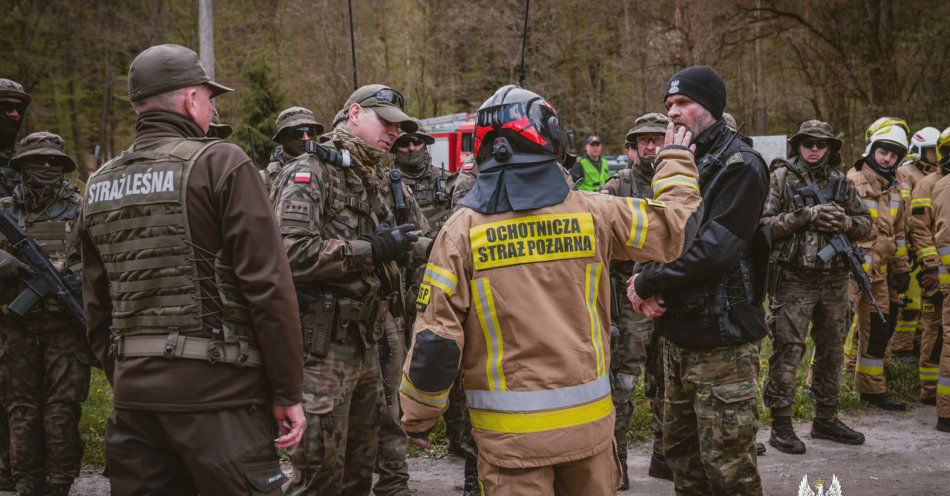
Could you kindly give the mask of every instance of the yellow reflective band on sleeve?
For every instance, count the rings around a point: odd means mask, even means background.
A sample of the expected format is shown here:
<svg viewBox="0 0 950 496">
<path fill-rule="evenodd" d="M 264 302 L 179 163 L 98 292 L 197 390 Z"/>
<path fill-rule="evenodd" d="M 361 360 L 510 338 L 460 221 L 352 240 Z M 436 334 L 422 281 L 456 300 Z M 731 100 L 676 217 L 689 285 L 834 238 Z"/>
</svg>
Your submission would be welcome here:
<svg viewBox="0 0 950 496">
<path fill-rule="evenodd" d="M 603 419 L 610 415 L 613 409 L 612 397 L 608 395 L 598 400 L 588 404 L 557 410 L 527 413 L 511 413 L 469 409 L 472 426 L 477 429 L 506 433 L 524 433 L 541 432 L 573 427 L 590 423 Z"/>
<path fill-rule="evenodd" d="M 919 367 L 919 378 L 921 382 L 936 382 L 939 377 L 939 367 Z"/>
<path fill-rule="evenodd" d="M 938 266 L 938 282 L 942 284 L 950 284 L 950 273 L 947 269 L 945 265 Z"/>
<path fill-rule="evenodd" d="M 648 217 L 646 209 L 646 202 L 640 199 L 631 198 L 627 198 L 627 202 L 632 214 L 632 218 L 630 234 L 626 244 L 638 248 L 642 248 L 645 242 L 648 230 Z"/>
<path fill-rule="evenodd" d="M 481 270 L 506 266 L 575 258 L 585 258 L 594 256 L 596 245 L 596 237 L 594 221 L 591 212 L 563 213 L 521 217 L 479 225 L 469 228 L 474 270 Z"/>
<path fill-rule="evenodd" d="M 667 177 L 652 182 L 652 188 L 654 192 L 653 197 L 655 199 L 665 190 L 672 186 L 676 185 L 688 187 L 693 189 L 699 191 L 698 183 L 695 178 L 680 174 Z"/>
<path fill-rule="evenodd" d="M 404 374 L 400 386 L 399 391 L 421 403 L 430 406 L 438 408 L 442 408 L 447 405 L 449 390 L 436 393 L 429 393 L 423 392 L 414 387 Z"/>
<path fill-rule="evenodd" d="M 479 278 L 471 282 L 473 297 L 475 307 L 484 335 L 487 353 L 486 362 L 486 374 L 489 390 L 498 391 L 503 391 L 507 390 L 504 372 L 502 367 L 503 347 L 503 342 L 492 291 L 488 278 Z"/>
<path fill-rule="evenodd" d="M 860 356 L 857 357 L 856 368 L 856 372 L 872 376 L 884 376 L 884 363 L 883 359 L 879 359 Z"/>
<path fill-rule="evenodd" d="M 950 396 L 950 378 L 946 377 L 940 377 L 938 380 L 936 391 L 938 395 L 946 396 Z"/>
<path fill-rule="evenodd" d="M 937 256 L 937 250 L 935 246 L 928 246 L 922 248 L 918 250 L 918 257 L 920 258 L 932 256 Z"/>
<path fill-rule="evenodd" d="M 868 210 L 871 217 L 876 219 L 878 216 L 878 204 L 876 200 L 870 199 L 863 199 L 863 202 Z"/>
<path fill-rule="evenodd" d="M 589 311 L 591 339 L 595 354 L 597 373 L 598 377 L 606 375 L 606 371 L 605 352 L 603 342 L 603 334 L 600 320 L 597 308 L 600 280 L 602 271 L 600 263 L 587 264 L 585 271 L 585 297 L 588 313 Z"/>
<path fill-rule="evenodd" d="M 447 269 L 438 266 L 432 263 L 427 263 L 423 279 L 423 281 L 441 289 L 449 296 L 453 295 L 457 286 L 457 279 L 454 273 Z"/>
<path fill-rule="evenodd" d="M 931 198 L 927 198 L 921 197 L 923 198 L 914 198 L 911 202 L 911 207 L 926 207 L 931 208 L 933 207 Z"/>
<path fill-rule="evenodd" d="M 422 283 L 419 288 L 416 303 L 423 305 L 428 305 L 429 301 L 430 301 L 432 288 L 430 285 Z"/>
<path fill-rule="evenodd" d="M 899 189 L 900 194 L 902 198 L 910 198 L 911 192 L 909 189 Z"/>
<path fill-rule="evenodd" d="M 906 256 L 907 254 L 906 241 L 904 240 L 897 240 L 897 248 L 895 252 L 896 256 Z"/>
<path fill-rule="evenodd" d="M 892 194 L 889 204 L 889 213 L 891 217 L 896 217 L 897 213 L 900 206 L 900 195 L 895 198 Z"/>
<path fill-rule="evenodd" d="M 909 321 L 898 320 L 896 323 L 894 332 L 915 332 L 917 325 L 917 320 Z"/>
</svg>

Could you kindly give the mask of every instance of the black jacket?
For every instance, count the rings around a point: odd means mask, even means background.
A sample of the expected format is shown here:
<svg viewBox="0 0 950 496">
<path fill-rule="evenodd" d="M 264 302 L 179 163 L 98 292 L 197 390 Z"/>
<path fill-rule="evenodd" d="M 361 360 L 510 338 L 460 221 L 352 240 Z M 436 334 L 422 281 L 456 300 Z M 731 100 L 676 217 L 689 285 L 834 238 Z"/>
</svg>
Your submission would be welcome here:
<svg viewBox="0 0 950 496">
<path fill-rule="evenodd" d="M 756 235 L 768 192 L 769 184 L 767 167 L 761 156 L 743 139 L 734 139 L 722 153 L 719 163 L 713 163 L 712 156 L 725 146 L 733 134 L 720 120 L 696 139 L 696 157 L 700 175 L 699 182 L 703 200 L 703 220 L 695 239 L 680 258 L 667 264 L 648 263 L 635 281 L 635 290 L 644 298 L 658 294 L 663 296 L 667 310 L 665 315 L 657 320 L 657 327 L 666 338 L 682 347 L 708 347 L 742 343 L 759 339 L 766 334 L 759 291 L 748 292 L 753 301 L 732 301 L 725 312 L 722 306 L 714 304 L 715 295 L 723 280 L 741 280 L 739 261 L 767 260 L 769 243 Z M 747 274 L 752 286 L 763 288 L 766 268 L 760 263 L 748 263 L 751 274 Z"/>
</svg>

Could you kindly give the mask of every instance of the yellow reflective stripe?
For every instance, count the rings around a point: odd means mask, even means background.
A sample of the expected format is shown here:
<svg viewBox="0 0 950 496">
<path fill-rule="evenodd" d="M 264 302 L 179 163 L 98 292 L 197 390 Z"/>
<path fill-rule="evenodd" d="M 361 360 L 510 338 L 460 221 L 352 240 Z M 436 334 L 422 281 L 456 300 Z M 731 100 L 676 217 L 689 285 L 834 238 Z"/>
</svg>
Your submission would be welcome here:
<svg viewBox="0 0 950 496">
<path fill-rule="evenodd" d="M 919 367 L 919 380 L 929 382 L 934 382 L 938 380 L 939 376 L 939 367 Z"/>
<path fill-rule="evenodd" d="M 853 358 L 855 354 L 853 338 L 854 338 L 857 326 L 857 316 L 852 318 L 852 323 L 849 330 L 844 347 L 844 353 Z"/>
<path fill-rule="evenodd" d="M 928 246 L 922 248 L 918 250 L 918 256 L 920 257 L 937 256 L 937 250 L 935 246 Z"/>
<path fill-rule="evenodd" d="M 671 186 L 676 185 L 686 186 L 699 192 L 698 184 L 695 178 L 680 174 L 678 174 L 661 179 L 653 181 L 651 186 L 654 192 L 653 197 L 655 199 L 665 190 Z"/>
<path fill-rule="evenodd" d="M 898 320 L 895 326 L 895 332 L 915 332 L 917 325 L 918 320 L 906 321 L 902 321 Z"/>
<path fill-rule="evenodd" d="M 909 189 L 899 189 L 900 194 L 902 198 L 910 198 L 911 192 Z"/>
<path fill-rule="evenodd" d="M 502 391 L 507 390 L 504 372 L 502 368 L 503 344 L 500 325 L 498 320 L 491 287 L 488 278 L 479 278 L 471 282 L 473 298 L 485 340 L 487 353 L 486 362 L 486 374 L 489 390 Z"/>
<path fill-rule="evenodd" d="M 599 288 L 601 273 L 601 263 L 592 263 L 586 265 L 585 272 L 585 297 L 590 319 L 590 325 L 591 339 L 595 353 L 597 368 L 597 376 L 600 377 L 606 375 L 605 353 L 603 343 L 603 334 L 601 328 L 601 324 L 597 309 L 597 302 L 599 294 Z"/>
<path fill-rule="evenodd" d="M 443 391 L 438 393 L 427 393 L 419 390 L 409 381 L 407 377 L 403 376 L 399 390 L 403 393 L 411 397 L 420 403 L 439 408 L 446 406 L 448 399 L 449 389 Z"/>
<path fill-rule="evenodd" d="M 432 263 L 427 263 L 423 279 L 423 281 L 441 289 L 449 296 L 453 295 L 457 286 L 457 279 L 454 273 L 447 269 L 438 266 Z"/>
<path fill-rule="evenodd" d="M 944 265 L 938 266 L 938 282 L 942 284 L 946 283 L 950 284 L 950 274 Z"/>
<path fill-rule="evenodd" d="M 899 256 L 902 255 L 907 255 L 906 240 L 899 239 L 898 241 L 897 239 L 897 248 L 895 254 Z"/>
<path fill-rule="evenodd" d="M 863 357 L 859 355 L 857 358 L 856 369 L 857 373 L 862 373 L 873 376 L 884 376 L 884 363 L 883 359 Z"/>
<path fill-rule="evenodd" d="M 598 400 L 588 404 L 557 410 L 553 410 L 542 412 L 520 413 L 497 412 L 472 409 L 469 410 L 471 423 L 474 428 L 489 431 L 508 433 L 524 433 L 541 432 L 573 427 L 590 423 L 600 420 L 610 415 L 613 409 L 612 397 L 608 395 Z"/>
<path fill-rule="evenodd" d="M 628 205 L 633 215 L 632 218 L 630 234 L 626 244 L 638 248 L 642 248 L 645 242 L 648 230 L 648 218 L 646 208 L 646 202 L 640 199 L 627 198 Z"/>
<path fill-rule="evenodd" d="M 878 204 L 876 200 L 870 199 L 864 199 L 862 200 L 869 212 L 870 216 L 874 218 L 878 217 Z"/>
<path fill-rule="evenodd" d="M 937 395 L 950 396 L 950 377 L 939 377 L 937 385 Z"/>
<path fill-rule="evenodd" d="M 914 198 L 911 202 L 911 207 L 928 207 L 932 208 L 933 207 L 931 198 L 927 198 L 921 197 L 923 198 Z"/>
</svg>

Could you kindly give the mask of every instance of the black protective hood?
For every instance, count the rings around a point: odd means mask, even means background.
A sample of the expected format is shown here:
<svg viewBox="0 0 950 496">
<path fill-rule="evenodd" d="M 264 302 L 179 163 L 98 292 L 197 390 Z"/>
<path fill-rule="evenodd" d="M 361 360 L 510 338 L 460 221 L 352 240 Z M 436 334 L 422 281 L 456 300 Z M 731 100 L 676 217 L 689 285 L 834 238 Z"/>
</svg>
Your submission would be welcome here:
<svg viewBox="0 0 950 496">
<path fill-rule="evenodd" d="M 499 167 L 480 167 L 475 186 L 460 200 L 460 204 L 484 214 L 491 214 L 512 211 L 530 210 L 554 205 L 563 201 L 571 190 L 560 170 L 560 166 L 554 158 L 545 161 Z"/>
</svg>

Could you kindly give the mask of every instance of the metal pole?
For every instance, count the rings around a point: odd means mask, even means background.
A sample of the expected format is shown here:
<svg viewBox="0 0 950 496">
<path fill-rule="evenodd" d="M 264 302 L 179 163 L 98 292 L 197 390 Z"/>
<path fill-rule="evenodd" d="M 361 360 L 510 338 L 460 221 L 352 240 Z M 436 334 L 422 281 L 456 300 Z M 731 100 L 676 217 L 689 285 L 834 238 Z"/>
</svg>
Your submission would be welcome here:
<svg viewBox="0 0 950 496">
<path fill-rule="evenodd" d="M 519 86 L 523 87 L 525 75 L 525 51 L 527 35 L 528 21 L 528 16 L 530 0 L 525 0 L 524 26 L 523 27 L 523 36 L 521 54 L 521 60 L 519 77 L 518 82 Z"/>
<path fill-rule="evenodd" d="M 348 0 L 349 23 L 351 47 L 351 55 L 353 79 L 353 87 L 354 91 L 358 88 L 357 71 L 355 47 L 355 38 L 352 7 L 352 0 Z"/>
<path fill-rule="evenodd" d="M 211 80 L 215 80 L 215 61 L 214 44 L 213 21 L 213 0 L 199 0 L 199 54 L 200 62 Z"/>
</svg>

